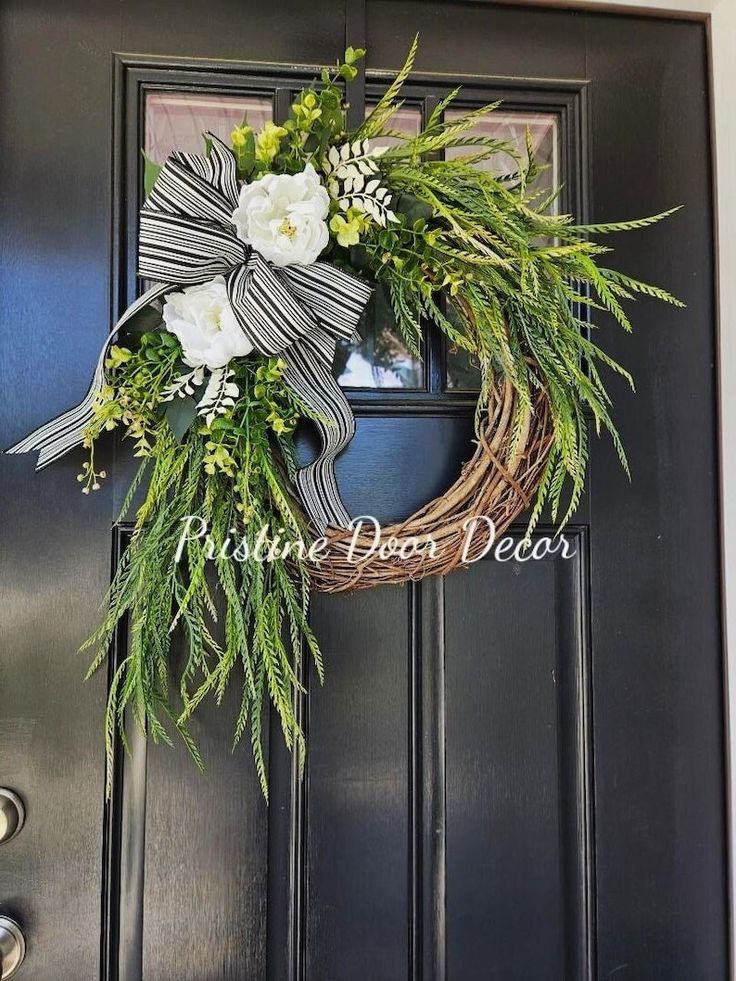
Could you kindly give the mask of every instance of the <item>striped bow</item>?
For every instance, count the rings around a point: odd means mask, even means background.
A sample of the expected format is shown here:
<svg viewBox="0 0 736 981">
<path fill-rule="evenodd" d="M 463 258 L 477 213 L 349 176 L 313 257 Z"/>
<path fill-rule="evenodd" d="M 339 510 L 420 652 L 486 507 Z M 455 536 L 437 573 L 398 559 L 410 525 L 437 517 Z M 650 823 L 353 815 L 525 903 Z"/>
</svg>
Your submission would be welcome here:
<svg viewBox="0 0 736 981">
<path fill-rule="evenodd" d="M 9 453 L 40 451 L 36 470 L 45 467 L 83 441 L 83 432 L 92 419 L 92 406 L 104 380 L 104 360 L 119 330 L 147 305 L 177 287 L 200 284 L 220 275 L 225 277 L 230 303 L 246 336 L 259 353 L 280 356 L 286 364 L 283 379 L 315 413 L 323 447 L 317 459 L 297 472 L 297 489 L 308 514 L 321 531 L 328 526 L 345 527 L 350 520 L 340 498 L 334 472 L 334 459 L 352 438 L 355 428 L 353 413 L 331 370 L 337 339 L 351 339 L 372 290 L 366 283 L 324 262 L 276 268 L 238 238 L 230 219 L 239 197 L 234 155 L 219 139 L 209 135 L 210 151 L 206 156 L 175 151 L 165 163 L 140 213 L 139 276 L 158 282 L 130 306 L 114 326 L 101 351 L 89 391 L 82 402 L 40 428 L 9 449 Z"/>
</svg>

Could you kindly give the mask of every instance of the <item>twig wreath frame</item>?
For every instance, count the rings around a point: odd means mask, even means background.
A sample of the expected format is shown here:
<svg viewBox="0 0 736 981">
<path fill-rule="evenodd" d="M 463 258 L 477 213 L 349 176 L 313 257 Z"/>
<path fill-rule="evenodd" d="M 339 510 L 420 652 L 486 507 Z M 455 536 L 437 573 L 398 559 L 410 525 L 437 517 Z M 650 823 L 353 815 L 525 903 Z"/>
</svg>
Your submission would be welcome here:
<svg viewBox="0 0 736 981">
<path fill-rule="evenodd" d="M 404 66 L 359 128 L 348 132 L 342 82 L 356 77 L 364 51 L 348 48 L 342 61 L 297 95 L 284 126 L 269 123 L 256 134 L 246 120 L 231 133 L 230 146 L 206 133 L 204 154 L 174 153 L 162 164 L 147 160 L 138 252 L 138 275 L 155 284 L 124 312 L 103 346 L 89 391 L 82 402 L 12 446 L 8 452 L 38 451 L 40 469 L 80 444 L 90 453 L 78 476 L 84 494 L 97 490 L 106 474 L 95 467 L 94 446 L 107 430 L 119 430 L 142 462 L 120 513 L 125 518 L 138 489 L 145 490 L 131 542 L 117 566 L 99 630 L 82 646 L 95 649 L 89 674 L 105 661 L 120 620 L 128 618 L 129 647 L 111 682 L 105 724 L 109 793 L 116 729 L 127 746 L 126 711 L 155 742 L 179 733 L 199 767 L 204 766 L 188 724 L 204 698 L 220 699 L 235 678 L 243 690 L 233 738 L 249 738 L 264 795 L 268 794 L 263 732 L 266 705 L 275 706 L 287 746 L 304 762 L 306 743 L 295 709 L 299 659 L 307 653 L 321 682 L 322 654 L 307 617 L 310 591 L 336 592 L 448 573 L 474 558 L 482 542 L 464 551 L 466 521 L 489 517 L 498 533 L 528 510 L 528 537 L 546 506 L 561 528 L 574 512 L 585 484 L 589 419 L 612 437 L 624 468 L 628 468 L 600 368 L 632 378 L 591 339 L 585 311 L 608 314 L 626 330 L 632 329 L 622 304 L 642 295 L 682 306 L 671 294 L 600 264 L 608 249 L 591 238 L 646 227 L 673 212 L 633 221 L 583 226 L 550 211 L 558 193 L 536 189 L 538 170 L 529 138 L 524 157 L 515 146 L 471 131 L 495 104 L 445 118 L 459 90 L 447 93 L 415 137 L 393 132 L 390 125 L 417 51 L 416 38 Z M 331 370 L 337 342 L 351 340 L 373 288 L 386 291 L 404 342 L 418 358 L 427 320 L 480 364 L 475 453 L 450 490 L 384 531 L 381 539 L 433 537 L 437 553 L 386 554 L 381 550 L 351 561 L 349 524 L 332 465 L 355 431 L 353 413 Z M 303 417 L 317 427 L 322 448 L 313 462 L 299 466 L 292 433 Z M 281 552 L 273 546 L 286 533 L 308 544 L 323 538 L 327 550 L 317 562 L 306 551 Z M 186 647 L 183 669 L 172 678 L 169 652 L 175 633 Z M 181 528 L 196 516 L 208 533 L 183 537 Z M 498 155 L 514 160 L 514 172 L 491 166 Z M 234 553 L 217 545 L 239 537 Z M 265 560 L 250 560 L 265 545 Z"/>
<path fill-rule="evenodd" d="M 446 575 L 473 562 L 484 550 L 486 534 L 468 537 L 468 524 L 482 518 L 492 523 L 495 534 L 500 535 L 531 506 L 543 475 L 553 438 L 553 423 L 547 398 L 541 389 L 522 413 L 519 433 L 514 436 L 513 425 L 518 415 L 517 394 L 508 379 L 501 379 L 490 392 L 477 437 L 475 452 L 451 487 L 440 496 L 427 503 L 405 520 L 380 528 L 377 541 L 374 531 L 334 532 L 328 539 L 327 560 L 314 567 L 311 586 L 319 592 L 334 593 L 417 580 L 434 575 Z M 433 544 L 429 549 L 412 547 L 415 542 Z"/>
</svg>

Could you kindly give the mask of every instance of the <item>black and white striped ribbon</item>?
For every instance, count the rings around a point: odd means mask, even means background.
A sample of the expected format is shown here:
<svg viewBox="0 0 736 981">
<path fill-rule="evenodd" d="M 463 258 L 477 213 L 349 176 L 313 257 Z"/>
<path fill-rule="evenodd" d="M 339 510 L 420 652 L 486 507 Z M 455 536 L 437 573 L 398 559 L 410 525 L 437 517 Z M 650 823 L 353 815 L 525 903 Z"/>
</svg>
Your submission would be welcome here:
<svg viewBox="0 0 736 981">
<path fill-rule="evenodd" d="M 89 424 L 93 416 L 92 407 L 95 399 L 102 387 L 104 379 L 104 362 L 109 350 L 119 331 L 138 312 L 171 289 L 168 285 L 158 284 L 146 292 L 129 307 L 117 322 L 108 336 L 100 352 L 90 386 L 83 400 L 76 406 L 36 429 L 22 440 L 5 451 L 7 453 L 24 453 L 34 451 L 39 452 L 36 468 L 37 471 L 53 463 L 70 450 L 82 443 L 84 430 Z"/>
<path fill-rule="evenodd" d="M 92 404 L 104 381 L 104 359 L 119 330 L 143 307 L 178 287 L 203 283 L 218 275 L 225 276 L 230 302 L 242 329 L 257 351 L 266 354 L 279 354 L 287 364 L 283 379 L 315 413 L 323 447 L 317 459 L 297 472 L 297 487 L 309 516 L 322 531 L 328 526 L 345 527 L 350 521 L 340 497 L 334 473 L 334 459 L 353 437 L 355 425 L 351 408 L 331 372 L 337 339 L 351 339 L 371 292 L 371 286 L 327 263 L 276 268 L 237 238 L 230 218 L 240 195 L 232 151 L 210 134 L 210 151 L 207 156 L 177 152 L 170 155 L 140 213 L 139 276 L 158 282 L 126 310 L 109 335 L 100 354 L 89 391 L 80 404 L 42 426 L 8 450 L 9 454 L 39 451 L 37 470 L 48 465 L 83 441 L 83 432 L 92 419 Z"/>
</svg>

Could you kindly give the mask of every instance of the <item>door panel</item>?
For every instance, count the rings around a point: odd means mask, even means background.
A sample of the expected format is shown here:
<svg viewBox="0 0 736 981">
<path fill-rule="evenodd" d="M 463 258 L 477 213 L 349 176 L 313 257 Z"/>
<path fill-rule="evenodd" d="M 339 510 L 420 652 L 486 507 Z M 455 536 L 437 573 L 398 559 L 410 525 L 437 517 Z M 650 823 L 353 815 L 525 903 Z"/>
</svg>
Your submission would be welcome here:
<svg viewBox="0 0 736 981">
<path fill-rule="evenodd" d="M 587 898 L 593 890 L 593 870 L 590 858 L 590 756 L 588 712 L 589 650 L 586 635 L 587 540 L 584 533 L 568 532 L 573 558 L 549 557 L 536 562 L 512 563 L 481 561 L 461 577 L 449 577 L 445 589 L 447 836 L 447 976 L 478 979 L 581 978 L 588 976 L 589 936 Z"/>
<path fill-rule="evenodd" d="M 609 446 L 592 445 L 591 508 L 591 552 L 595 697 L 597 879 L 599 960 L 603 974 L 622 963 L 655 963 L 661 976 L 722 977 L 725 973 L 718 936 L 725 902 L 723 769 L 722 672 L 718 578 L 717 433 L 714 379 L 715 363 L 711 207 L 706 51 L 700 33 L 676 22 L 637 23 L 637 44 L 631 48 L 631 33 L 616 18 L 591 18 L 589 32 L 589 70 L 599 79 L 591 109 L 593 219 L 616 213 L 642 213 L 668 202 L 685 205 L 673 221 L 616 249 L 621 268 L 670 282 L 688 305 L 681 318 L 666 310 L 640 310 L 640 326 L 630 339 L 611 333 L 611 353 L 635 367 L 638 396 L 630 400 L 618 383 L 612 389 L 634 476 L 630 485 L 611 464 Z M 636 161 L 636 173 L 648 178 L 623 181 L 615 175 L 621 160 Z M 666 93 L 666 98 L 641 98 L 636 92 Z M 652 439 L 641 440 L 642 420 Z M 611 126 L 612 111 L 621 123 Z"/>
<path fill-rule="evenodd" d="M 247 736 L 235 754 L 232 750 L 232 730 L 240 705 L 240 694 L 233 686 L 219 707 L 210 703 L 191 729 L 208 766 L 205 778 L 183 758 L 178 767 L 171 767 L 166 746 L 153 747 L 147 754 L 142 905 L 143 915 L 142 948 L 144 977 L 166 981 L 181 981 L 181 977 L 257 978 L 265 971 L 268 853 L 267 809 L 251 762 Z"/>
<path fill-rule="evenodd" d="M 309 779 L 306 793 L 305 888 L 306 976 L 354 979 L 369 976 L 380 978 L 402 977 L 408 961 L 407 911 L 408 907 L 409 773 L 407 728 L 409 671 L 407 644 L 410 633 L 409 587 L 385 587 L 346 597 L 318 597 L 313 606 L 313 622 L 330 665 L 329 680 L 323 689 L 312 677 L 309 710 Z"/>
<path fill-rule="evenodd" d="M 347 91 L 355 120 L 378 97 L 417 29 L 422 35 L 416 74 L 407 87 L 407 127 L 459 80 L 468 105 L 504 98 L 501 128 L 529 119 L 564 184 L 560 207 L 592 221 L 639 215 L 684 202 L 686 210 L 667 223 L 615 241 L 618 267 L 678 291 L 689 306 L 685 314 L 640 300 L 631 338 L 601 324 L 604 346 L 634 371 L 637 396 L 612 381 L 615 411 L 632 462 L 633 482 L 627 483 L 608 444 L 594 442 L 589 487 L 569 534 L 577 557 L 522 563 L 484 561 L 448 579 L 315 600 L 311 617 L 326 655 L 326 687 L 305 676 L 309 694 L 299 706 L 311 743 L 303 782 L 272 719 L 269 746 L 270 805 L 261 800 L 247 745 L 230 752 L 236 693 L 220 708 L 205 704 L 195 727 L 209 771 L 200 777 L 183 751 L 136 744 L 132 760 L 120 752 L 112 803 L 104 809 L 101 737 L 105 679 L 81 685 L 76 646 L 95 625 L 97 607 L 128 530 L 112 523 L 134 468 L 127 449 L 109 447 L 112 488 L 80 501 L 72 457 L 34 477 L 30 457 L 2 458 L 3 544 L 3 656 L 0 662 L 0 783 L 22 792 L 28 807 L 28 826 L 0 852 L 0 911 L 20 919 L 28 937 L 26 976 L 38 979 L 358 981 L 621 978 L 706 981 L 727 977 L 727 907 L 716 451 L 712 232 L 705 31 L 702 24 L 489 4 L 383 0 L 311 8 L 285 0 L 264 5 L 165 1 L 77 3 L 62 10 L 9 2 L 2 9 L 3 218 L 0 281 L 11 328 L 4 333 L 0 417 L 5 445 L 73 401 L 83 388 L 108 323 L 135 295 L 136 217 L 142 194 L 141 145 L 160 156 L 207 125 L 226 135 L 246 99 L 253 113 L 283 118 L 293 92 L 348 42 L 368 47 L 369 79 Z M 336 369 L 358 416 L 358 433 L 336 468 L 349 510 L 386 520 L 402 517 L 451 484 L 472 447 L 473 375 L 431 331 L 419 367 L 391 334 L 391 312 L 377 297 L 359 351 L 345 351 Z"/>
</svg>

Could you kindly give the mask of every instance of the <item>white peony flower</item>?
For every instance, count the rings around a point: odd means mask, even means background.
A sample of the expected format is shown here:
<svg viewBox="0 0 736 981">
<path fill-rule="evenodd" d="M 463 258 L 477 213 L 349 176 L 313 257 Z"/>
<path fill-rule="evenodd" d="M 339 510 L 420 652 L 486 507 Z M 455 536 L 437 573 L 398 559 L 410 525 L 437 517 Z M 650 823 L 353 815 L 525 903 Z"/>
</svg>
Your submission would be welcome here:
<svg viewBox="0 0 736 981">
<path fill-rule="evenodd" d="M 311 164 L 307 164 L 302 172 L 294 175 L 280 175 L 268 174 L 241 188 L 238 207 L 233 211 L 231 219 L 241 240 L 250 245 L 265 258 L 277 266 L 313 264 L 329 242 L 329 234 L 326 220 L 329 208 L 329 195 Z"/>
<path fill-rule="evenodd" d="M 182 346 L 184 363 L 193 368 L 206 367 L 212 370 L 223 367 L 234 357 L 248 355 L 254 347 L 244 333 L 229 302 L 224 277 L 218 276 L 208 282 L 166 295 L 163 310 L 163 318 L 167 329 L 178 337 Z"/>
</svg>

